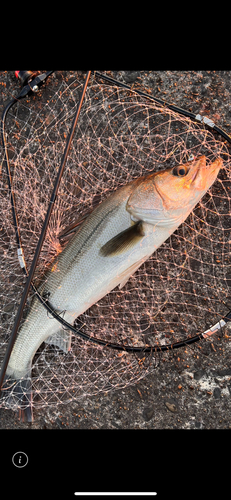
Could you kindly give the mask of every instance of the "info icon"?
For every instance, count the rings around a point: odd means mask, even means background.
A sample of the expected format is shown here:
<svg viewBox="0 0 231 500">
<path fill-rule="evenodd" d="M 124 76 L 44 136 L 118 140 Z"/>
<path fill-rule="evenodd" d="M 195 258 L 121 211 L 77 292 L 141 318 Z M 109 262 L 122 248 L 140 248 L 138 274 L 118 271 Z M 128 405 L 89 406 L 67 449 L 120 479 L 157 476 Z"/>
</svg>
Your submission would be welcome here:
<svg viewBox="0 0 231 500">
<path fill-rule="evenodd" d="M 26 453 L 19 451 L 14 454 L 12 458 L 12 461 L 15 466 L 19 468 L 22 468 L 26 466 L 28 462 L 28 455 L 27 457 Z"/>
</svg>

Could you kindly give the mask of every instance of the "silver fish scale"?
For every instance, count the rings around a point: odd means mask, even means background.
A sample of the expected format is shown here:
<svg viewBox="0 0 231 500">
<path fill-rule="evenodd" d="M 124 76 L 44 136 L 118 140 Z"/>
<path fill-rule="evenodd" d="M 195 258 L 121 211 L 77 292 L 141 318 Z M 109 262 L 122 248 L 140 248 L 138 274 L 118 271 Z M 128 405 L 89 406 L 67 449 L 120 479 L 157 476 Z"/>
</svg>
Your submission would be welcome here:
<svg viewBox="0 0 231 500">
<path fill-rule="evenodd" d="M 203 194 L 202 190 L 191 190 L 191 196 L 186 197 L 188 201 L 180 211 L 179 203 L 175 203 L 173 208 L 165 214 L 164 226 L 162 211 L 158 212 L 157 208 L 159 195 L 152 186 L 159 174 L 155 173 L 151 176 L 135 180 L 114 192 L 92 212 L 68 245 L 52 264 L 40 291 L 49 296 L 49 301 L 53 309 L 63 314 L 66 321 L 71 323 L 81 314 L 107 294 L 118 285 L 123 286 L 129 278 L 147 259 L 176 229 L 186 218 Z M 17 379 L 26 375 L 30 372 L 33 356 L 42 342 L 61 331 L 65 341 L 67 336 L 54 318 L 49 318 L 45 309 L 35 298 L 30 312 L 20 330 L 10 358 L 6 374 Z M 122 251 L 108 256 L 101 255 L 100 249 L 113 238 L 120 235 L 124 230 L 131 228 L 132 223 L 131 216 L 136 216 L 136 188 L 139 218 L 142 222 L 142 236 Z M 142 214 L 142 201 L 147 208 L 148 190 L 151 194 L 149 214 L 145 223 L 145 208 Z M 131 208 L 128 203 L 131 193 L 133 198 L 133 204 Z M 167 177 L 166 186 L 172 180 Z M 205 193 L 208 188 L 205 184 Z M 203 158 L 201 165 L 205 163 Z"/>
</svg>

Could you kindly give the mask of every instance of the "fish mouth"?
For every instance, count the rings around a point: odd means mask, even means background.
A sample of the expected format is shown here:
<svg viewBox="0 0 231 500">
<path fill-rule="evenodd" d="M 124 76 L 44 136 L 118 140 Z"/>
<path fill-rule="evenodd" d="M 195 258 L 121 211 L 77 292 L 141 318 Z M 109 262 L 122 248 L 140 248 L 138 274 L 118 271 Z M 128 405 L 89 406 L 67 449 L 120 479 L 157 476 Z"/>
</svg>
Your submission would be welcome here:
<svg viewBox="0 0 231 500">
<path fill-rule="evenodd" d="M 193 182 L 197 176 L 199 172 L 203 169 L 203 170 L 207 168 L 206 163 L 206 157 L 204 156 L 202 156 L 193 161 L 195 162 L 193 166 L 192 164 L 192 171 L 190 172 L 191 174 L 189 177 L 190 181 Z"/>
<path fill-rule="evenodd" d="M 198 166 L 197 171 L 196 169 L 194 173 L 193 171 L 193 174 L 190 180 L 192 181 L 190 182 L 194 182 L 199 172 L 200 168 Z"/>
<path fill-rule="evenodd" d="M 209 168 L 211 168 L 211 171 L 212 173 L 218 170 L 223 167 L 223 162 L 221 158 L 217 158 L 210 166 L 209 164 Z"/>
<path fill-rule="evenodd" d="M 207 183 L 215 179 L 219 171 L 223 164 L 222 159 L 218 158 L 213 162 L 208 165 L 206 165 L 206 158 L 202 156 L 195 166 L 195 171 L 194 168 L 192 174 L 190 177 L 190 184 L 193 183 L 194 187 L 198 188 L 199 189 L 203 189 L 205 188 Z"/>
</svg>

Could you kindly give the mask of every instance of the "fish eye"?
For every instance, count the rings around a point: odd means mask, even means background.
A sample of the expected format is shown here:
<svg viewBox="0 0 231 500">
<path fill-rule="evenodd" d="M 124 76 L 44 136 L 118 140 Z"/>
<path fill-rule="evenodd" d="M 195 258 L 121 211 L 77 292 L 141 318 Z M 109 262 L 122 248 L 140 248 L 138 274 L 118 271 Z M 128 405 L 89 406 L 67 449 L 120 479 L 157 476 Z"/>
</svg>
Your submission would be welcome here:
<svg viewBox="0 0 231 500">
<path fill-rule="evenodd" d="M 188 173 L 188 169 L 184 166 L 180 165 L 182 166 L 177 166 L 173 168 L 172 173 L 172 174 L 176 176 L 183 177 Z"/>
</svg>

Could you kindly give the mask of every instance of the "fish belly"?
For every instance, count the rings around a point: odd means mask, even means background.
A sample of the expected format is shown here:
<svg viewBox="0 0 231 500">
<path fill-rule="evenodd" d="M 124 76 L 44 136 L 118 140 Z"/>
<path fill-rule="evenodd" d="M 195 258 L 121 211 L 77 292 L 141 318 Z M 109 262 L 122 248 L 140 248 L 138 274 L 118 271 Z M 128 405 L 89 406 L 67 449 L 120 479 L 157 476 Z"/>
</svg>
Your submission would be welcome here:
<svg viewBox="0 0 231 500">
<path fill-rule="evenodd" d="M 168 237 L 170 232 L 166 229 L 161 229 L 149 224 L 144 224 L 144 230 L 145 236 L 131 250 L 112 257 L 105 257 L 100 255 L 99 250 L 117 232 L 108 228 L 97 238 L 94 245 L 89 246 L 82 258 L 76 258 L 66 271 L 62 262 L 55 271 L 57 277 L 60 272 L 62 276 L 56 287 L 52 272 L 47 280 L 44 290 L 53 309 L 65 318 L 68 323 L 73 324 L 74 320 L 118 285 L 124 285 L 129 278 Z M 36 297 L 32 308 L 19 333 L 9 361 L 8 372 L 20 374 L 26 373 L 34 355 L 41 343 L 56 335 L 62 325 L 49 314 Z M 128 218 L 124 223 L 120 225 L 120 229 L 126 228 L 130 222 Z"/>
</svg>

